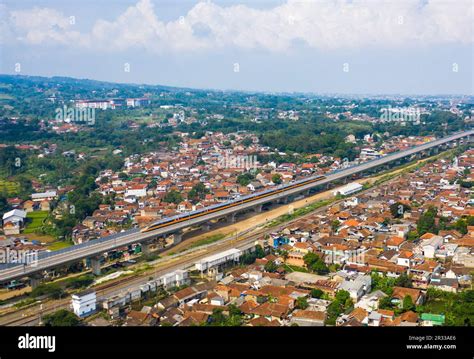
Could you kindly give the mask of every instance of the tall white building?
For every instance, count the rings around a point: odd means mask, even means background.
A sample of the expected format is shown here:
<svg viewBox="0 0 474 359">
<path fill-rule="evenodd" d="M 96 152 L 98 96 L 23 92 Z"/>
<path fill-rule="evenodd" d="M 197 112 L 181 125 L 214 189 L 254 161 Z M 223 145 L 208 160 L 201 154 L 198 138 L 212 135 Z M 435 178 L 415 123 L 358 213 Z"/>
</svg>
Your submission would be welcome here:
<svg viewBox="0 0 474 359">
<path fill-rule="evenodd" d="M 80 293 L 72 295 L 72 307 L 75 314 L 80 317 L 88 316 L 96 311 L 96 292 L 93 290 L 87 290 Z"/>
</svg>

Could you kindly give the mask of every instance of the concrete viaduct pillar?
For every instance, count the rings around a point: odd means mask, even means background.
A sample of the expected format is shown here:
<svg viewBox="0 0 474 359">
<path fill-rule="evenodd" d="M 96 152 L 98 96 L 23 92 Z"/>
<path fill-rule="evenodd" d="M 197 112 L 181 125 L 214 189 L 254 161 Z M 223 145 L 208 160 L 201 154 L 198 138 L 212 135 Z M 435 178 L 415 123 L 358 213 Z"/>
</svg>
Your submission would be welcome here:
<svg viewBox="0 0 474 359">
<path fill-rule="evenodd" d="M 100 256 L 96 257 L 94 257 L 90 258 L 90 266 L 91 270 L 94 275 L 98 276 L 101 274 L 100 261 Z"/>
<path fill-rule="evenodd" d="M 151 250 L 151 246 L 152 242 L 150 241 L 145 241 L 147 242 L 143 242 L 139 245 L 141 245 L 141 251 L 143 255 L 149 254 Z"/>
<path fill-rule="evenodd" d="M 230 223 L 235 223 L 236 221 L 236 213 L 232 213 L 230 214 L 226 217 L 226 221 Z"/>
<path fill-rule="evenodd" d="M 206 232 L 210 231 L 211 227 L 212 226 L 208 223 L 205 223 L 201 224 L 201 229 Z"/>
<path fill-rule="evenodd" d="M 178 231 L 178 232 L 173 233 L 173 243 L 176 244 L 180 243 L 182 240 L 183 233 L 182 231 Z"/>
<path fill-rule="evenodd" d="M 259 204 L 261 205 L 255 205 L 257 206 L 253 207 L 253 209 L 255 212 L 256 213 L 261 213 L 263 208 L 263 205 Z"/>
<path fill-rule="evenodd" d="M 41 275 L 37 274 L 34 274 L 29 277 L 30 283 L 31 288 L 34 289 L 40 285 L 43 278 Z"/>
</svg>

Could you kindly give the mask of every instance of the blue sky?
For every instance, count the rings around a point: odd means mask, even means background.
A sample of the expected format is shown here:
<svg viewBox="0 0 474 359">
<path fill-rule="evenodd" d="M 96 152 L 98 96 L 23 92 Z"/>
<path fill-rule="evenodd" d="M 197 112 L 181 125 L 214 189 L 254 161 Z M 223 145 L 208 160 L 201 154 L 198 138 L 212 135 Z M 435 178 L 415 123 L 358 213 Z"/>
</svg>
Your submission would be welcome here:
<svg viewBox="0 0 474 359">
<path fill-rule="evenodd" d="M 0 73 L 15 74 L 15 64 L 21 64 L 20 73 L 25 75 L 68 76 L 118 82 L 146 83 L 188 87 L 291 92 L 386 94 L 473 94 L 473 7 L 471 1 L 376 0 L 220 1 L 103 0 L 59 1 L 3 0 L 0 4 Z"/>
</svg>

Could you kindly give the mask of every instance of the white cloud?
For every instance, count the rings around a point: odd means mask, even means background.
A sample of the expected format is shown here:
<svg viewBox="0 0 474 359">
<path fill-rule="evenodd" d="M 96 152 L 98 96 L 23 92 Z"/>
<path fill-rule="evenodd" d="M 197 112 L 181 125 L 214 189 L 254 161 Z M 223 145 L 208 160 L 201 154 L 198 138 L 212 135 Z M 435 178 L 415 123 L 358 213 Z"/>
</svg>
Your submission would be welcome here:
<svg viewBox="0 0 474 359">
<path fill-rule="evenodd" d="M 434 45 L 452 43 L 468 44 L 473 42 L 473 13 L 471 0 L 431 0 L 426 2 L 422 0 L 396 0 L 386 1 L 364 0 L 345 1 L 337 0 L 288 0 L 285 4 L 267 9 L 257 9 L 242 5 L 221 6 L 208 2 L 197 3 L 182 19 L 166 22 L 159 19 L 150 0 L 140 0 L 137 4 L 128 8 L 113 21 L 98 19 L 88 33 L 80 33 L 73 30 L 68 17 L 53 9 L 41 8 L 11 12 L 0 21 L 3 39 L 30 44 L 61 44 L 69 46 L 80 46 L 107 51 L 117 51 L 133 48 L 145 49 L 153 52 L 178 51 L 191 51 L 227 47 L 276 51 L 287 51 L 295 41 L 306 43 L 309 47 L 322 49 L 359 48 L 373 45 L 377 46 Z"/>
<path fill-rule="evenodd" d="M 0 27 L 2 30 L 2 36 L 0 43 L 17 41 L 32 44 L 54 43 L 63 44 L 67 44 L 73 42 L 82 44 L 82 40 L 83 36 L 78 32 L 72 30 L 72 23 L 74 20 L 53 9 L 36 7 L 29 10 L 19 11 L 12 11 L 7 14 L 5 6 L 1 11 Z"/>
</svg>

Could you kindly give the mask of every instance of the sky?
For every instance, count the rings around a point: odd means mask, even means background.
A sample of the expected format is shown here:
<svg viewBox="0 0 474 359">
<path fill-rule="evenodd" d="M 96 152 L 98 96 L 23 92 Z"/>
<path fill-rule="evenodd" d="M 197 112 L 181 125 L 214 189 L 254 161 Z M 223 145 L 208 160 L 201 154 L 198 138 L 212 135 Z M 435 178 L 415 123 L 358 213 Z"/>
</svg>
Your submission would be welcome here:
<svg viewBox="0 0 474 359">
<path fill-rule="evenodd" d="M 300 92 L 352 94 L 456 94 L 473 95 L 474 71 L 474 29 L 473 2 L 469 0 L 258 0 L 251 1 L 227 0 L 220 1 L 156 0 L 0 0 L 0 73 L 48 76 L 67 76 L 117 82 L 156 84 L 184 87 L 275 92 Z"/>
</svg>

